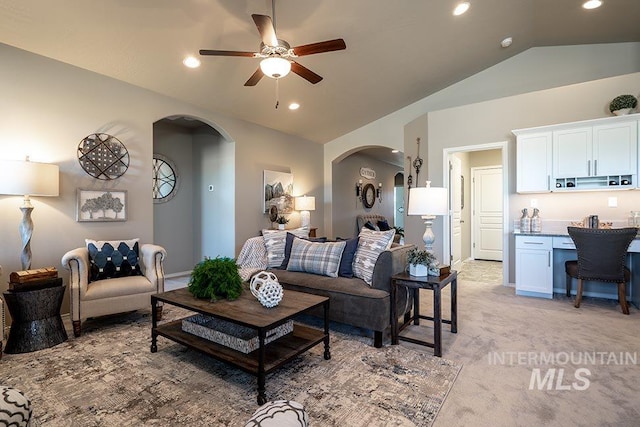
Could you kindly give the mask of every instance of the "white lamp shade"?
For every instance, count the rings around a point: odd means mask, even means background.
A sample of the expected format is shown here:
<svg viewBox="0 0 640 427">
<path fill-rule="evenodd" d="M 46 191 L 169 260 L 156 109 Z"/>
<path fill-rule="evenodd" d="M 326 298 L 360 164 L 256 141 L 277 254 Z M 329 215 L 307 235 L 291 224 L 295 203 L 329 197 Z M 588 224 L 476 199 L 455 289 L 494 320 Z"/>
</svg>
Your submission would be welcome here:
<svg viewBox="0 0 640 427">
<path fill-rule="evenodd" d="M 315 197 L 311 196 L 303 196 L 301 197 L 296 197 L 295 200 L 295 209 L 299 211 L 311 211 L 315 210 Z"/>
<path fill-rule="evenodd" d="M 2 160 L 0 163 L 0 194 L 11 195 L 52 196 L 59 196 L 59 169 L 58 165 L 33 162 L 29 161 L 10 161 Z"/>
<path fill-rule="evenodd" d="M 267 76 L 273 78 L 281 78 L 285 76 L 290 72 L 291 68 L 291 62 L 281 57 L 276 56 L 272 56 L 264 59 L 260 63 L 260 68 L 263 73 Z"/>
<path fill-rule="evenodd" d="M 447 188 L 431 187 L 428 183 L 426 187 L 414 187 L 409 190 L 409 198 L 408 215 L 434 216 L 439 215 L 448 215 L 448 201 Z"/>
</svg>

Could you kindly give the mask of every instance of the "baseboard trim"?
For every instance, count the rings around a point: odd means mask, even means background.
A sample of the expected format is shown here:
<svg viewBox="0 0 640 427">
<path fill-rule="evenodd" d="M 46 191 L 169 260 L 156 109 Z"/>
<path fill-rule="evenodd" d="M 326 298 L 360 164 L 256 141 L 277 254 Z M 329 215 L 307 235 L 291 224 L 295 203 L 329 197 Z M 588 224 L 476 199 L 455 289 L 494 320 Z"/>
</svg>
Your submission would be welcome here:
<svg viewBox="0 0 640 427">
<path fill-rule="evenodd" d="M 168 279 L 185 276 L 190 276 L 192 272 L 190 269 L 189 271 L 185 271 L 174 273 L 169 274 L 165 274 L 165 278 Z"/>
</svg>

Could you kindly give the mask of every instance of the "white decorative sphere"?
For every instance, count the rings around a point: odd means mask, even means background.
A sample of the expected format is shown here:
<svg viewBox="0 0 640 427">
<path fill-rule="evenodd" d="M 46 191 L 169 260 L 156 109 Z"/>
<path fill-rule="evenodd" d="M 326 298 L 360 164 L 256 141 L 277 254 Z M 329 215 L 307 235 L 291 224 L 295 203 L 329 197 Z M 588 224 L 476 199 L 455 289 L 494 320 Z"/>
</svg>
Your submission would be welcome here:
<svg viewBox="0 0 640 427">
<path fill-rule="evenodd" d="M 283 297 L 283 288 L 279 283 L 277 278 L 272 272 L 262 271 L 253 276 L 250 282 L 250 289 L 253 294 L 264 307 L 271 308 L 277 306 Z"/>
</svg>

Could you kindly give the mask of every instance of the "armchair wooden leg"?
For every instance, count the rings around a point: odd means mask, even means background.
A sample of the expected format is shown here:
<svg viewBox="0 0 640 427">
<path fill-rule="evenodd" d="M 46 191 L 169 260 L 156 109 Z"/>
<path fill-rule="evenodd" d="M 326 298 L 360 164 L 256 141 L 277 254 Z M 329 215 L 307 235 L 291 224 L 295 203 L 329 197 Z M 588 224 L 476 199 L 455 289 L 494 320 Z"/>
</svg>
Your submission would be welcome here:
<svg viewBox="0 0 640 427">
<path fill-rule="evenodd" d="M 567 274 L 566 277 L 566 296 L 569 297 L 571 296 L 572 278 L 571 276 Z"/>
<path fill-rule="evenodd" d="M 628 304 L 626 300 L 626 289 L 625 284 L 623 281 L 622 283 L 618 283 L 618 292 L 619 302 L 622 310 L 622 314 L 629 315 L 629 309 Z"/>
<path fill-rule="evenodd" d="M 583 286 L 583 281 L 582 279 L 578 279 L 578 285 L 575 302 L 574 306 L 577 308 L 579 308 L 581 303 L 582 298 Z"/>
<path fill-rule="evenodd" d="M 162 312 L 163 306 L 161 305 L 156 307 L 156 321 L 161 321 L 162 319 Z"/>
<path fill-rule="evenodd" d="M 81 321 L 79 320 L 72 322 L 73 326 L 73 332 L 75 337 L 80 337 L 81 335 Z"/>
<path fill-rule="evenodd" d="M 374 331 L 374 347 L 377 348 L 382 348 L 383 344 L 383 335 L 382 337 L 383 332 L 381 331 Z"/>
</svg>

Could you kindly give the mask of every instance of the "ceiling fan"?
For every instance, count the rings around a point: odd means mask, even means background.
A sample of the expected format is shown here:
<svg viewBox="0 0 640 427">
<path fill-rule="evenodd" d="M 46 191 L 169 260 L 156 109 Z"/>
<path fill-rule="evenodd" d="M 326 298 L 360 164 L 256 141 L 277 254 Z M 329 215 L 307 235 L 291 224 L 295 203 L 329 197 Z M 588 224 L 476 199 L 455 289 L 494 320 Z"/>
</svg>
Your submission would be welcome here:
<svg viewBox="0 0 640 427">
<path fill-rule="evenodd" d="M 275 28 L 275 0 L 272 0 L 272 10 L 273 20 L 270 16 L 255 14 L 251 15 L 262 39 L 259 52 L 215 50 L 208 50 L 204 49 L 199 51 L 200 55 L 207 56 L 229 56 L 261 58 L 260 66 L 243 86 L 255 86 L 264 75 L 277 79 L 284 77 L 291 71 L 313 84 L 320 82 L 323 78 L 294 60 L 294 58 L 314 54 L 347 49 L 343 39 L 336 39 L 299 46 L 291 48 L 289 42 L 277 38 Z"/>
</svg>

